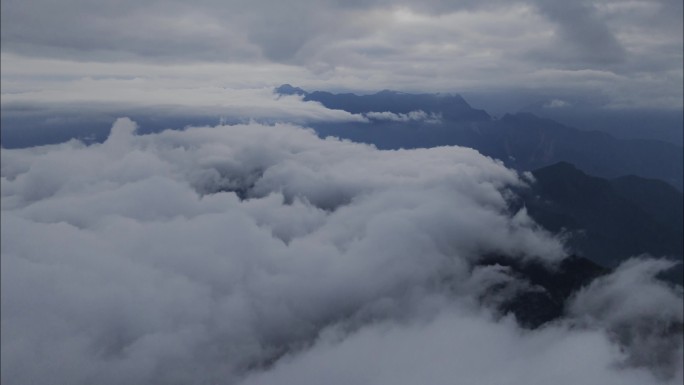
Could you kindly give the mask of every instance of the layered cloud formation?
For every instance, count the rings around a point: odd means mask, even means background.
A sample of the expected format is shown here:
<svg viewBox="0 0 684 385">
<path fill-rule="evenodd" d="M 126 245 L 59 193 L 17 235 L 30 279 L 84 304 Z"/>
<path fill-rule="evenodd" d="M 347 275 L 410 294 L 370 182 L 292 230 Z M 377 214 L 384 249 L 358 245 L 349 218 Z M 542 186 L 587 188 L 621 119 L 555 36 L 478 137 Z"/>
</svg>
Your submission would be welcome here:
<svg viewBox="0 0 684 385">
<path fill-rule="evenodd" d="M 274 95 L 272 88 L 252 88 L 230 89 L 217 86 L 194 88 L 176 84 L 168 84 L 164 87 L 151 86 L 144 81 L 131 80 L 122 82 L 114 80 L 102 81 L 87 79 L 83 83 L 96 88 L 98 95 L 85 101 L 79 93 L 80 86 L 58 92 L 28 92 L 9 96 L 5 102 L 9 105 L 3 112 L 25 114 L 27 110 L 33 113 L 43 112 L 50 119 L 55 119 L 55 115 L 68 112 L 77 116 L 87 115 L 88 112 L 113 113 L 123 110 L 133 111 L 147 115 L 180 116 L 188 117 L 199 116 L 226 116 L 233 120 L 247 120 L 280 121 L 298 123 L 322 121 L 329 122 L 367 122 L 366 117 L 341 110 L 329 109 L 317 102 L 306 102 L 296 95 Z M 414 120 L 420 119 L 422 111 L 413 113 L 410 118 Z M 124 99 L 126 103 L 116 103 Z M 424 119 L 430 118 L 426 113 Z"/>
<path fill-rule="evenodd" d="M 581 291 L 562 320 L 537 330 L 522 330 L 511 315 L 505 316 L 479 300 L 497 286 L 526 286 L 524 279 L 513 277 L 503 266 L 475 266 L 481 256 L 494 254 L 540 261 L 552 267 L 567 254 L 559 240 L 536 226 L 524 211 L 512 212 L 508 204 L 513 188 L 523 188 L 531 180 L 470 149 L 455 147 L 390 151 L 331 138 L 321 140 L 312 131 L 289 125 L 243 125 L 193 128 L 136 136 L 136 124 L 119 118 L 105 143 L 88 145 L 78 142 L 2 152 L 2 382 L 9 385 L 30 383 L 111 384 L 188 384 L 451 383 L 560 383 L 642 384 L 681 383 L 681 293 L 652 278 L 668 264 L 636 259 Z"/>
<path fill-rule="evenodd" d="M 76 95 L 83 101 L 101 97 L 103 86 L 121 89 L 143 83 L 146 90 L 154 89 L 160 94 L 172 93 L 175 85 L 211 94 L 211 87 L 274 87 L 287 81 L 311 89 L 369 91 L 388 88 L 406 91 L 501 91 L 518 93 L 535 89 L 545 95 L 606 104 L 612 107 L 650 107 L 682 109 L 682 2 L 669 0 L 588 0 L 561 2 L 548 0 L 476 1 L 373 0 L 348 2 L 293 0 L 284 5 L 281 1 L 200 0 L 190 3 L 174 0 L 121 0 L 114 5 L 104 1 L 66 0 L 60 3 L 44 0 L 22 1 L 8 0 L 2 3 L 2 97 L 13 99 L 17 93 L 36 94 L 59 103 L 61 94 Z"/>
</svg>

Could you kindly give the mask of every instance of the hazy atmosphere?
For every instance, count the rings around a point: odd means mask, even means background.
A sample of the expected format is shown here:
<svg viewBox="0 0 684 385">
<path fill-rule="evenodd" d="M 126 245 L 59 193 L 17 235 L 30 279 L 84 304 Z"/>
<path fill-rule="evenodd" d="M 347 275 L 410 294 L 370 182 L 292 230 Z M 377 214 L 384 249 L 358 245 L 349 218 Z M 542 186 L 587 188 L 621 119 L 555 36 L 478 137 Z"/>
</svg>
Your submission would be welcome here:
<svg viewBox="0 0 684 385">
<path fill-rule="evenodd" d="M 684 381 L 683 226 L 683 8 L 681 0 L 511 1 L 173 1 L 2 0 L 1 7 L 1 379 L 3 384 L 498 384 L 680 384 Z"/>
</svg>

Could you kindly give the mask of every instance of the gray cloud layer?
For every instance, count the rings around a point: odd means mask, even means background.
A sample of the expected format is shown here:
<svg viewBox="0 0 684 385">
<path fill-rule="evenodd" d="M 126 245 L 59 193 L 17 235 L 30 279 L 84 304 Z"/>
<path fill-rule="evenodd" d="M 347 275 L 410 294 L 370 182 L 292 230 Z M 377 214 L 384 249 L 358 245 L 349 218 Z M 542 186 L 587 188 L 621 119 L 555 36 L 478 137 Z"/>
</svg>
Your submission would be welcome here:
<svg viewBox="0 0 684 385">
<path fill-rule="evenodd" d="M 198 128 L 135 136 L 136 125 L 128 119 L 119 119 L 106 142 L 87 146 L 77 142 L 18 150 L 2 150 L 2 293 L 2 384 L 51 383 L 90 384 L 329 383 L 398 384 L 429 380 L 433 383 L 514 383 L 541 384 L 560 379 L 566 383 L 634 384 L 682 382 L 681 340 L 660 338 L 660 329 L 641 330 L 639 325 L 682 325 L 681 293 L 654 281 L 652 276 L 665 266 L 658 262 L 635 260 L 577 296 L 568 318 L 538 331 L 522 331 L 511 317 L 501 318 L 476 300 L 494 286 L 518 281 L 498 266 L 473 269 L 473 262 L 486 253 L 503 253 L 555 263 L 566 255 L 559 240 L 537 228 L 524 211 L 510 213 L 506 202 L 512 186 L 523 187 L 527 179 L 472 150 L 455 147 L 382 152 L 370 146 L 316 137 L 312 131 L 289 125 L 266 126 L 255 124 Z M 656 353 L 667 360 L 655 362 L 643 358 Z M 630 340 L 614 335 L 626 327 Z"/>
<path fill-rule="evenodd" d="M 484 2 L 406 1 L 269 1 L 261 2 L 205 0 L 191 3 L 152 0 L 109 3 L 75 0 L 58 2 L 6 0 L 2 5 L 2 51 L 11 55 L 6 60 L 24 68 L 32 63 L 40 68 L 39 79 L 3 69 L 3 87 L 18 86 L 27 81 L 37 81 L 37 88 L 49 88 L 50 82 L 64 77 L 46 59 L 60 59 L 72 64 L 83 60 L 107 63 L 102 74 L 86 68 L 78 77 L 120 74 L 133 63 L 148 63 L 148 71 L 141 69 L 134 76 L 153 81 L 157 74 L 169 71 L 168 65 L 196 67 L 195 73 L 206 70 L 196 66 L 209 63 L 223 67 L 210 73 L 214 83 L 233 86 L 251 77 L 261 86 L 267 73 L 281 75 L 268 86 L 289 81 L 310 88 L 372 90 L 391 88 L 412 91 L 459 91 L 475 89 L 528 88 L 547 90 L 561 89 L 587 95 L 602 95 L 614 106 L 682 107 L 682 3 L 674 0 L 642 1 L 604 0 L 566 2 L 538 0 L 507 2 L 492 0 Z M 171 76 L 176 80 L 196 77 L 180 69 Z"/>
<path fill-rule="evenodd" d="M 10 0 L 3 3 L 3 41 L 10 49 L 41 54 L 40 49 L 60 49 L 65 54 L 102 54 L 108 51 L 186 60 L 230 58 L 244 60 L 266 57 L 279 61 L 293 59 L 308 47 L 362 37 L 389 28 L 398 21 L 390 15 L 398 10 L 414 11 L 429 16 L 447 15 L 454 12 L 490 12 L 498 8 L 508 12 L 522 5 L 538 11 L 558 28 L 560 42 L 574 45 L 585 51 L 586 58 L 602 61 L 619 61 L 624 48 L 616 36 L 624 27 L 649 29 L 656 26 L 626 24 L 619 12 L 625 12 L 629 18 L 662 18 L 660 30 L 674 32 L 682 27 L 676 12 L 681 9 L 681 3 L 674 1 L 640 2 L 610 1 L 582 1 L 570 3 L 544 0 L 511 2 L 373 1 L 354 2 L 312 1 L 304 0 L 288 2 L 198 1 L 191 5 L 178 1 L 126 1 L 113 4 L 73 0 L 57 4 L 49 1 L 26 2 Z M 500 12 L 491 12 L 490 17 L 502 16 Z M 413 31 L 419 34 L 426 31 Z"/>
</svg>

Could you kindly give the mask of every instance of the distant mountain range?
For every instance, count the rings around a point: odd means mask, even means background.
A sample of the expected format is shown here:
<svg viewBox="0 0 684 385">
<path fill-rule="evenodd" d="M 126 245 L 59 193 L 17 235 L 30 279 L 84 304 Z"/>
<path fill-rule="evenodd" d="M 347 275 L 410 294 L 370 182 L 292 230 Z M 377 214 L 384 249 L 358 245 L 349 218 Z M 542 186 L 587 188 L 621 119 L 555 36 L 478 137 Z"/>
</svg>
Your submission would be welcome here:
<svg viewBox="0 0 684 385">
<path fill-rule="evenodd" d="M 276 88 L 276 93 L 290 95 L 295 94 L 302 95 L 305 101 L 315 101 L 319 102 L 329 109 L 337 109 L 356 114 L 374 112 L 390 112 L 400 114 L 404 114 L 419 110 L 428 113 L 440 114 L 443 119 L 455 122 L 490 121 L 491 117 L 484 110 L 474 109 L 458 94 L 412 94 L 386 90 L 370 95 L 358 95 L 350 93 L 340 94 L 319 91 L 307 92 L 300 88 L 286 84 Z"/>
<path fill-rule="evenodd" d="M 550 100 L 546 99 L 523 107 L 520 111 L 532 113 L 540 117 L 554 120 L 569 126 L 585 130 L 596 130 L 608 133 L 618 138 L 627 139 L 651 139 L 669 142 L 679 146 L 683 145 L 684 123 L 684 113 L 681 109 L 677 110 L 648 109 L 640 108 L 602 108 L 596 107 L 591 104 L 576 100 L 566 102 L 562 100 Z"/>
<path fill-rule="evenodd" d="M 494 119 L 483 110 L 473 109 L 460 95 L 438 94 L 409 94 L 385 90 L 371 95 L 339 94 L 324 92 L 311 92 L 289 85 L 284 85 L 276 88 L 275 93 L 288 95 L 299 94 L 307 101 L 316 101 L 331 109 L 339 109 L 358 114 L 374 112 L 389 112 L 397 114 L 404 114 L 414 111 L 421 111 L 442 117 L 440 122 L 413 121 L 399 122 L 388 120 L 371 120 L 370 124 L 346 123 L 317 123 L 312 125 L 320 136 L 335 136 L 372 144 L 384 149 L 431 147 L 447 145 L 459 145 L 473 148 L 485 155 L 502 160 L 507 166 L 520 170 L 532 170 L 563 161 L 571 163 L 589 174 L 609 178 L 631 175 L 662 180 L 682 190 L 684 183 L 684 154 L 681 146 L 661 141 L 642 139 L 619 139 L 601 131 L 585 131 L 563 125 L 553 120 L 540 118 L 530 113 L 507 114 L 500 119 Z"/>
</svg>

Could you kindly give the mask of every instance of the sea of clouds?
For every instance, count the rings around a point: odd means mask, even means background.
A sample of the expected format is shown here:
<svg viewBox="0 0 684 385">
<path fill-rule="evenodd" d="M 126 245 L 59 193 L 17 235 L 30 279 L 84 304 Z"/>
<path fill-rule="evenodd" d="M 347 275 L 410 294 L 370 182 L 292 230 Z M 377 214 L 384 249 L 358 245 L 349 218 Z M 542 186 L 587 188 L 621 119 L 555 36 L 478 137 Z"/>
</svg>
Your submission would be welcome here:
<svg viewBox="0 0 684 385">
<path fill-rule="evenodd" d="M 541 261 L 552 267 L 568 254 L 560 239 L 539 228 L 524 211 L 510 210 L 513 191 L 534 182 L 529 175 L 521 175 L 470 149 L 458 147 L 389 151 L 333 138 L 319 139 L 313 131 L 287 124 L 198 127 L 137 136 L 135 122 L 119 118 L 105 143 L 86 145 L 76 140 L 56 145 L 1 151 L 2 384 L 518 384 L 677 384 L 682 382 L 682 291 L 653 278 L 672 263 L 649 259 L 632 259 L 582 290 L 571 301 L 564 318 L 533 331 L 521 328 L 512 315 L 505 315 L 479 300 L 492 288 L 503 283 L 526 284 L 500 266 L 477 266 L 478 258 L 491 253 Z"/>
</svg>

